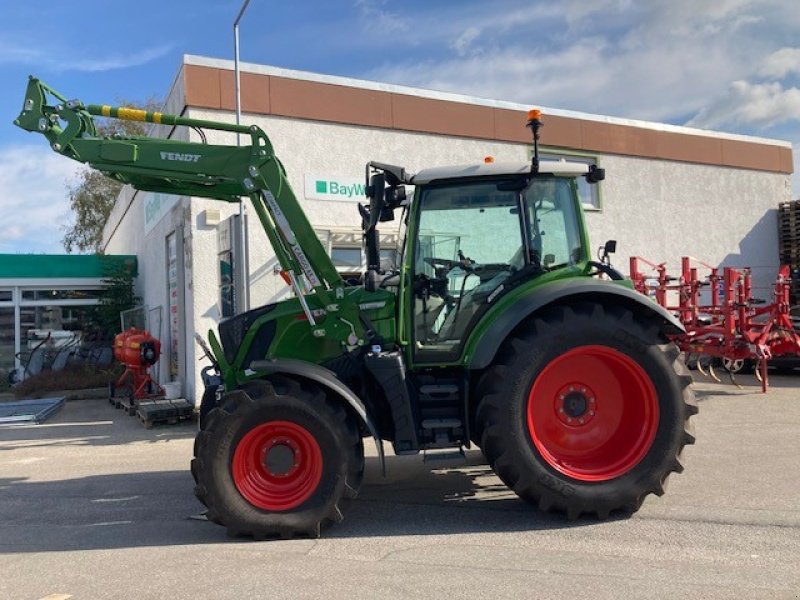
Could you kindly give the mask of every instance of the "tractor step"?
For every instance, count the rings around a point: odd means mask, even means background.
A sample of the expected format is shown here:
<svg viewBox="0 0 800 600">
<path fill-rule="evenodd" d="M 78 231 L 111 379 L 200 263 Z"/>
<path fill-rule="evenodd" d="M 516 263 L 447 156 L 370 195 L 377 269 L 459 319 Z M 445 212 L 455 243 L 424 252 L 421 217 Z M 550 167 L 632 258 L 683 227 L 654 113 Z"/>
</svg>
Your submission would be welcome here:
<svg viewBox="0 0 800 600">
<path fill-rule="evenodd" d="M 456 448 L 427 449 L 423 451 L 423 463 L 446 461 L 459 461 L 465 459 L 465 453 L 463 447 Z"/>
<path fill-rule="evenodd" d="M 453 429 L 461 427 L 463 423 L 458 419 L 453 418 L 449 419 L 426 419 L 421 423 L 421 427 L 426 430 L 447 429 Z"/>
</svg>

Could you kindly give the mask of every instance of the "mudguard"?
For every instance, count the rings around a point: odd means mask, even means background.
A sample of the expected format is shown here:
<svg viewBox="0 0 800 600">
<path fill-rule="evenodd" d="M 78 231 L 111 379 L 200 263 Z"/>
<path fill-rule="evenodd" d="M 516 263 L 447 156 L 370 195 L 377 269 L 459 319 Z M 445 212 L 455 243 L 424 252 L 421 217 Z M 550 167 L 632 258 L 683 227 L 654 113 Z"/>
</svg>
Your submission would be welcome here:
<svg viewBox="0 0 800 600">
<path fill-rule="evenodd" d="M 324 367 L 306 361 L 294 359 L 271 359 L 252 361 L 249 366 L 251 370 L 261 373 L 283 373 L 301 377 L 317 382 L 341 398 L 355 411 L 374 439 L 379 457 L 382 473 L 385 474 L 385 457 L 380 436 L 374 423 L 368 414 L 365 406 L 358 396 L 346 385 L 340 381 L 334 372 Z"/>
<path fill-rule="evenodd" d="M 519 299 L 497 318 L 476 343 L 470 340 L 470 344 L 476 351 L 468 358 L 467 365 L 469 369 L 483 369 L 490 365 L 502 343 L 515 328 L 536 311 L 556 302 L 575 301 L 582 300 L 603 301 L 637 307 L 657 314 L 663 321 L 664 332 L 672 334 L 685 332 L 684 328 L 674 315 L 642 294 L 630 288 L 604 280 L 588 279 L 577 281 L 573 278 L 554 282 L 538 288 L 530 294 Z"/>
</svg>

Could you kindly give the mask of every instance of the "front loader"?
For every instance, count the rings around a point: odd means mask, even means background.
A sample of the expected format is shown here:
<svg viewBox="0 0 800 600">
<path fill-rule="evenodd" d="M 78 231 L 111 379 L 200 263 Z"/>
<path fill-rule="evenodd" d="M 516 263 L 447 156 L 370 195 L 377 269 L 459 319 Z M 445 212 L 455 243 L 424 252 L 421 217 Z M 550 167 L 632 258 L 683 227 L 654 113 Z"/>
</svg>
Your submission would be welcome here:
<svg viewBox="0 0 800 600">
<path fill-rule="evenodd" d="M 367 199 L 360 209 L 368 264 L 361 285 L 343 281 L 309 223 L 266 134 L 258 128 L 67 100 L 35 78 L 31 78 L 17 126 L 44 134 L 54 150 L 137 189 L 238 202 L 244 195 L 250 200 L 295 296 L 223 320 L 204 344 L 215 373 L 207 376 L 191 469 L 209 520 L 225 526 L 230 534 L 258 538 L 318 535 L 324 526 L 342 520 L 346 503 L 358 494 L 364 470 L 363 439 L 373 437 L 384 470 L 383 446 L 388 441 L 396 454 L 433 454 L 478 446 L 497 475 L 525 501 L 572 518 L 635 512 L 649 493 L 661 494 L 668 474 L 681 470 L 682 447 L 693 442 L 688 420 L 696 411 L 690 378 L 667 336 L 683 330 L 673 316 L 637 292 L 606 260 L 594 261 L 577 188 L 578 177 L 595 184 L 604 178 L 604 170 L 573 162 L 539 160 L 540 112 L 530 111 L 527 122 L 533 133 L 533 160 L 528 163 L 493 163 L 424 169 L 414 174 L 399 166 L 373 162 L 366 166 Z M 98 137 L 92 118 L 96 116 L 227 131 L 246 135 L 249 142 L 239 147 L 140 137 Z M 382 268 L 377 225 L 399 218 L 407 224 L 400 265 L 391 271 Z"/>
</svg>

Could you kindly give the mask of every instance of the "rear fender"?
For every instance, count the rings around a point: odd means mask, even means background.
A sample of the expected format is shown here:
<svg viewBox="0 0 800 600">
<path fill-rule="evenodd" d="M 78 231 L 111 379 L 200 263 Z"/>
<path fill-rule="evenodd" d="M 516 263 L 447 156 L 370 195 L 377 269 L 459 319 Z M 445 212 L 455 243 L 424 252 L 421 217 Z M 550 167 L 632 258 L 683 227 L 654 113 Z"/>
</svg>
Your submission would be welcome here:
<svg viewBox="0 0 800 600">
<path fill-rule="evenodd" d="M 381 438 L 375 425 L 367 412 L 365 405 L 360 399 L 348 386 L 341 382 L 333 371 L 313 363 L 294 359 L 271 359 L 267 360 L 259 360 L 251 362 L 249 368 L 259 374 L 271 375 L 276 374 L 285 374 L 310 380 L 320 384 L 334 396 L 348 405 L 368 430 L 375 442 L 381 466 L 381 471 L 385 476 L 385 458 Z"/>
<path fill-rule="evenodd" d="M 662 332 L 666 334 L 676 334 L 685 332 L 684 328 L 674 315 L 642 294 L 625 286 L 607 281 L 586 278 L 579 280 L 572 279 L 560 280 L 537 288 L 532 293 L 520 298 L 503 312 L 480 337 L 476 342 L 470 341 L 470 346 L 475 349 L 467 361 L 468 368 L 475 370 L 486 368 L 491 364 L 501 345 L 516 328 L 538 311 L 550 305 L 588 301 L 627 306 L 635 310 L 647 312 L 660 318 Z"/>
</svg>

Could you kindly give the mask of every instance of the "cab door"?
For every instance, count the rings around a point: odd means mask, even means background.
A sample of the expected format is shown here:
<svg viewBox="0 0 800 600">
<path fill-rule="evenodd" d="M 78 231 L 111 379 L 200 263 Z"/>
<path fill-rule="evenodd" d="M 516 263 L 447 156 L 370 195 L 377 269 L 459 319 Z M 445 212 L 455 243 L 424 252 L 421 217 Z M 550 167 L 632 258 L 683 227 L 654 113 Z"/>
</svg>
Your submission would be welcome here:
<svg viewBox="0 0 800 600">
<path fill-rule="evenodd" d="M 412 241 L 409 245 L 410 284 L 409 337 L 412 346 L 411 357 L 414 363 L 450 363 L 459 359 L 463 345 L 474 323 L 484 311 L 495 295 L 502 293 L 503 283 L 529 264 L 529 241 L 524 233 L 527 229 L 519 187 L 515 191 L 507 180 L 454 181 L 418 188 Z"/>
</svg>

